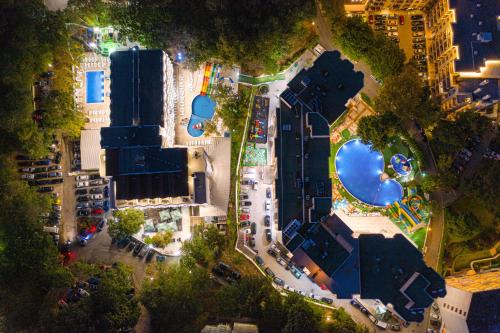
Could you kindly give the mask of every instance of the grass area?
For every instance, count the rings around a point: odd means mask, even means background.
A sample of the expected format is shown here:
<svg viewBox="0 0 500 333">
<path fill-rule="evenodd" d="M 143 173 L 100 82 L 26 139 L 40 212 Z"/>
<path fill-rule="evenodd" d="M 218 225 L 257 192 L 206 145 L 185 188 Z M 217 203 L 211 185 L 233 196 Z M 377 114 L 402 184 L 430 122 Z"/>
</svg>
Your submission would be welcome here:
<svg viewBox="0 0 500 333">
<path fill-rule="evenodd" d="M 425 227 L 419 229 L 409 236 L 413 240 L 420 250 L 423 248 L 426 234 L 426 229 Z"/>
<path fill-rule="evenodd" d="M 471 261 L 476 260 L 482 259 L 489 258 L 493 256 L 491 249 L 488 249 L 484 250 L 461 254 L 456 257 L 453 264 L 453 270 L 458 271 L 469 268 L 470 266 Z M 500 245 L 497 246 L 497 251 L 500 251 Z"/>
<path fill-rule="evenodd" d="M 285 72 L 281 72 L 276 74 L 264 75 L 256 77 L 251 76 L 244 74 L 240 74 L 239 77 L 239 82 L 253 85 L 257 85 L 259 84 L 271 82 L 279 80 L 284 80 L 285 78 Z"/>
</svg>

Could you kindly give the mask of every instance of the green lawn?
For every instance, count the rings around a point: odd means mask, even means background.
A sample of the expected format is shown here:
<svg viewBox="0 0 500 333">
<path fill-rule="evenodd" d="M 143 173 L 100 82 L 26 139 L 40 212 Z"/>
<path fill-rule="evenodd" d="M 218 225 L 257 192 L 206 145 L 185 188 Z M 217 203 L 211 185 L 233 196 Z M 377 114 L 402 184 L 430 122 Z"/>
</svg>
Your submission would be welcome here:
<svg viewBox="0 0 500 333">
<path fill-rule="evenodd" d="M 427 228 L 424 227 L 419 229 L 409 236 L 415 243 L 421 251 L 423 249 L 426 233 Z"/>
<path fill-rule="evenodd" d="M 285 74 L 286 73 L 282 72 L 280 73 L 269 75 L 265 75 L 257 77 L 249 76 L 244 74 L 240 74 L 239 77 L 239 82 L 241 83 L 245 83 L 255 85 L 285 79 Z"/>
</svg>

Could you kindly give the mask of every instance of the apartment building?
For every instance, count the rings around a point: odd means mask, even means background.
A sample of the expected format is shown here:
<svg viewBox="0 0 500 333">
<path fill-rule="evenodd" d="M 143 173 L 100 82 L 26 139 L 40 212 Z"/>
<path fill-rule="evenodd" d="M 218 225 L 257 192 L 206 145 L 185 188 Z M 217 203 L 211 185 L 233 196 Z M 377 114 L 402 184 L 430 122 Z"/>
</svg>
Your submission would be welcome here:
<svg viewBox="0 0 500 333">
<path fill-rule="evenodd" d="M 480 111 L 485 111 L 486 115 L 494 109 L 500 97 L 500 3 L 496 0 L 473 0 L 469 1 L 447 0 L 438 0 L 429 11 L 427 18 L 428 29 L 427 33 L 429 49 L 429 74 L 431 86 L 434 93 L 442 98 L 442 106 L 444 110 L 455 110 L 465 107 L 473 107 Z"/>
<path fill-rule="evenodd" d="M 367 8 L 366 10 L 370 11 L 393 10 L 409 11 L 412 10 L 422 10 L 426 8 L 432 0 L 372 0 L 367 4 Z"/>
</svg>

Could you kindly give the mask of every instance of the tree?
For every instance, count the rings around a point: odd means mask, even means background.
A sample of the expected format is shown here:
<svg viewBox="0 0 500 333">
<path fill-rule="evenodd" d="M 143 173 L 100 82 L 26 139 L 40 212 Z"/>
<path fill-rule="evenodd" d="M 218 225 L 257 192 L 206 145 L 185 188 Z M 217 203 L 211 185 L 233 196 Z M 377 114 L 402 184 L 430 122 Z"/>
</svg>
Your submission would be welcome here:
<svg viewBox="0 0 500 333">
<path fill-rule="evenodd" d="M 146 279 L 143 284 L 141 294 L 141 301 L 150 312 L 154 331 L 159 332 L 189 332 L 200 331 L 202 324 L 199 319 L 203 312 L 202 301 L 209 285 L 210 281 L 205 270 L 195 267 L 188 268 L 180 265 L 161 265 L 157 269 L 152 279 Z"/>
<path fill-rule="evenodd" d="M 134 296 L 134 292 L 131 269 L 121 263 L 117 263 L 110 269 L 99 272 L 100 280 L 96 291 L 90 292 L 90 296 L 61 309 L 55 319 L 55 324 L 49 324 L 50 327 L 54 326 L 55 330 L 59 332 L 76 331 L 88 331 L 117 332 L 121 330 L 134 327 L 138 320 L 140 314 L 140 310 L 138 301 Z"/>
<path fill-rule="evenodd" d="M 386 79 L 378 95 L 375 99 L 375 110 L 380 114 L 387 113 L 391 113 L 403 121 L 412 120 L 416 120 L 424 127 L 428 127 L 434 123 L 439 115 L 438 108 L 435 106 L 428 93 L 424 88 L 416 70 L 413 66 L 407 65 L 400 74 L 391 76 Z"/>
<path fill-rule="evenodd" d="M 309 333 L 320 332 L 319 323 L 321 319 L 318 314 L 314 312 L 310 305 L 301 297 L 295 294 L 290 294 L 285 300 L 285 304 L 284 306 L 287 312 L 287 318 L 285 326 L 283 328 L 282 332 L 287 333 Z"/>
<path fill-rule="evenodd" d="M 365 144 L 372 143 L 373 149 L 381 151 L 385 149 L 390 142 L 393 136 L 401 132 L 399 121 L 394 115 L 385 112 L 384 114 L 367 116 L 360 119 L 358 126 L 357 133 Z"/>
<path fill-rule="evenodd" d="M 332 312 L 331 320 L 327 322 L 324 326 L 325 331 L 330 333 L 368 333 L 369 331 L 367 327 L 363 325 L 356 323 L 352 318 L 345 310 L 345 309 L 341 307 L 336 309 Z"/>
<path fill-rule="evenodd" d="M 193 258 L 198 263 L 205 266 L 217 258 L 222 251 L 225 245 L 225 239 L 223 235 L 221 235 L 216 227 L 209 225 L 202 224 L 195 228 L 191 240 L 186 241 L 183 243 L 182 250 L 184 256 Z"/>
<path fill-rule="evenodd" d="M 108 232 L 112 238 L 123 238 L 134 234 L 138 232 L 144 223 L 144 213 L 137 209 L 127 209 L 123 210 L 117 210 L 113 212 L 113 219 L 108 220 Z"/>
<path fill-rule="evenodd" d="M 143 241 L 147 244 L 151 244 L 155 246 L 156 247 L 162 248 L 168 245 L 172 240 L 173 236 L 173 232 L 170 230 L 162 232 L 158 232 L 154 235 L 152 237 L 148 236 Z"/>
</svg>

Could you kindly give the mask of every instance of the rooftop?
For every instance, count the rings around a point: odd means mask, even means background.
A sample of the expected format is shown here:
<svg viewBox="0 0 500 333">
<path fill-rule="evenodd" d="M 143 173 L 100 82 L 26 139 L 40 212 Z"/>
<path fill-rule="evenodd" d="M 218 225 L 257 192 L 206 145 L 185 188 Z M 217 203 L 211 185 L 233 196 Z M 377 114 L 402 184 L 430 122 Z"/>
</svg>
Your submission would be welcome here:
<svg viewBox="0 0 500 333">
<path fill-rule="evenodd" d="M 458 72 L 478 72 L 481 67 L 485 67 L 485 60 L 498 60 L 500 53 L 500 3 L 496 0 L 468 1 L 450 0 L 450 8 L 455 10 L 456 23 L 452 24 L 453 34 L 453 44 L 458 45 L 459 59 L 455 60 L 455 70 Z"/>
<path fill-rule="evenodd" d="M 134 49 L 125 51 L 115 51 L 110 55 L 111 63 L 111 126 L 144 125 L 163 125 L 164 103 L 163 89 L 164 81 L 164 66 L 163 62 L 164 54 L 162 50 L 137 50 Z"/>
<path fill-rule="evenodd" d="M 360 245 L 361 289 L 361 297 L 369 299 L 380 299 L 384 304 L 391 303 L 396 311 L 407 320 L 420 322 L 423 318 L 423 309 L 429 306 L 436 297 L 442 297 L 446 294 L 444 280 L 433 270 L 425 265 L 422 255 L 403 235 L 398 234 L 391 238 L 385 238 L 381 235 L 375 234 L 364 234 L 359 236 Z"/>
<path fill-rule="evenodd" d="M 473 294 L 466 321 L 469 329 L 469 333 L 498 332 L 500 332 L 500 289 L 495 289 L 493 290 L 478 292 Z"/>
<path fill-rule="evenodd" d="M 103 149 L 112 148 L 117 148 L 131 146 L 162 146 L 162 138 L 160 132 L 160 126 L 156 125 L 148 125 L 146 126 L 123 126 L 103 127 L 101 130 L 101 138 L 102 136 L 101 144 Z"/>
</svg>

